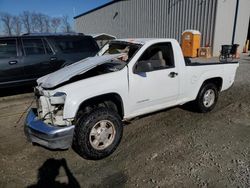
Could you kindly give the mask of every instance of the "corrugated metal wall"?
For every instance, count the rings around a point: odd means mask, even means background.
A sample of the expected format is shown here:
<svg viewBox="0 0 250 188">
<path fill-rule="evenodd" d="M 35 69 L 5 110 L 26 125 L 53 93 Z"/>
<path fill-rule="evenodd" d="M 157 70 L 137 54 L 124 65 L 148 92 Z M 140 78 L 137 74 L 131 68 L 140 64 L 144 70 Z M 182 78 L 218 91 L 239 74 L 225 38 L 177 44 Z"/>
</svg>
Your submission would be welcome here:
<svg viewBox="0 0 250 188">
<path fill-rule="evenodd" d="M 77 32 L 90 33 L 106 33 L 114 35 L 119 38 L 138 37 L 160 37 L 175 38 L 180 41 L 182 32 L 186 29 L 192 29 L 199 30 L 202 34 L 202 45 L 208 44 L 212 45 L 213 39 L 214 28 L 217 0 L 127 0 L 123 1 L 119 1 L 90 13 L 82 16 L 75 19 L 76 28 Z"/>
</svg>

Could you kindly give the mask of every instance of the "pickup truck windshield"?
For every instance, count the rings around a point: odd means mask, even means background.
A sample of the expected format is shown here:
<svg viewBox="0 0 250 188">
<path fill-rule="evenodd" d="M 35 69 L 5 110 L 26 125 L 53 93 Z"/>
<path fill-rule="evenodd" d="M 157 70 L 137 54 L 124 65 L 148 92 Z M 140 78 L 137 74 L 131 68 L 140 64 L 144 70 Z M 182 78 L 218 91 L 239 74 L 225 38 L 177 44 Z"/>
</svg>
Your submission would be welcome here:
<svg viewBox="0 0 250 188">
<path fill-rule="evenodd" d="M 107 44 L 102 48 L 98 54 L 100 55 L 117 54 L 123 54 L 120 60 L 124 61 L 124 62 L 128 63 L 134 55 L 141 47 L 143 45 L 132 43 L 120 41 L 113 41 L 108 44 Z"/>
</svg>

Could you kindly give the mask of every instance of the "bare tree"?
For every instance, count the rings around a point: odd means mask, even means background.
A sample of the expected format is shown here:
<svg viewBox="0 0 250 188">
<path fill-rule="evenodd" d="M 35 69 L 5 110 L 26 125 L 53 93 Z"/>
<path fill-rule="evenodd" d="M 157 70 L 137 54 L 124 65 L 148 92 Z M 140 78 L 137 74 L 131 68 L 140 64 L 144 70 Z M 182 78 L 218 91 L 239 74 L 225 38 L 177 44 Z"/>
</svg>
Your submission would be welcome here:
<svg viewBox="0 0 250 188">
<path fill-rule="evenodd" d="M 7 13 L 1 13 L 0 16 L 0 18 L 2 22 L 4 30 L 4 33 L 11 36 L 12 34 L 12 24 L 11 26 L 12 19 L 12 15 L 11 15 Z"/>
<path fill-rule="evenodd" d="M 31 27 L 32 32 L 50 32 L 50 17 L 46 15 L 41 13 L 37 13 L 33 12 L 31 16 Z M 59 24 L 60 26 L 60 23 Z"/>
<path fill-rule="evenodd" d="M 21 18 L 17 16 L 13 16 L 12 21 L 12 27 L 16 35 L 20 35 L 21 33 L 22 27 L 22 23 L 20 19 Z"/>
<path fill-rule="evenodd" d="M 3 25 L 4 30 L 3 32 L 8 35 L 12 35 L 12 33 L 15 33 L 16 35 L 20 35 L 22 31 L 29 33 L 34 32 L 58 32 L 59 28 L 60 28 L 65 32 L 70 32 L 71 30 L 71 26 L 69 22 L 69 17 L 66 15 L 61 18 L 59 17 L 54 17 L 52 18 L 47 15 L 40 13 L 25 11 L 20 15 L 18 16 L 14 15 L 13 17 L 11 14 L 5 13 L 1 13 L 0 11 L 0 22 L 2 22 L 2 27 Z"/>
<path fill-rule="evenodd" d="M 37 14 L 34 12 L 32 12 L 31 15 L 31 32 L 38 32 L 39 28 L 38 30 L 39 24 L 38 23 Z"/>
<path fill-rule="evenodd" d="M 71 31 L 71 27 L 69 21 L 68 20 L 68 16 L 66 15 L 65 14 L 62 18 L 62 31 L 65 32 L 70 32 Z"/>
<path fill-rule="evenodd" d="M 31 13 L 28 11 L 24 11 L 21 15 L 21 19 L 25 30 L 28 34 L 29 33 L 31 32 Z"/>
<path fill-rule="evenodd" d="M 61 23 L 61 18 L 52 18 L 51 21 L 51 26 L 52 30 L 56 33 Z"/>
<path fill-rule="evenodd" d="M 38 28 L 40 32 L 44 32 L 44 20 L 43 22 L 44 18 L 44 14 L 38 13 L 37 16 L 37 20 Z"/>
<path fill-rule="evenodd" d="M 50 17 L 46 15 L 45 15 L 43 20 L 44 24 L 43 22 L 44 26 L 44 31 L 48 33 L 50 32 Z"/>
</svg>

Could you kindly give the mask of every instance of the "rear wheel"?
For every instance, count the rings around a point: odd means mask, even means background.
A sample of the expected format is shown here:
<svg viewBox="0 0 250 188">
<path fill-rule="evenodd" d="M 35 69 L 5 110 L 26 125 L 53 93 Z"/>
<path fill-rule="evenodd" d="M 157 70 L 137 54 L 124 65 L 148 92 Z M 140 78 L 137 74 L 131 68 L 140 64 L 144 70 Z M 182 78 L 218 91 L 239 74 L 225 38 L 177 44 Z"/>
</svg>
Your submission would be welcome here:
<svg viewBox="0 0 250 188">
<path fill-rule="evenodd" d="M 216 105 L 218 97 L 218 89 L 215 84 L 211 83 L 208 83 L 203 85 L 195 101 L 195 105 L 198 111 L 202 113 L 205 113 L 211 111 Z"/>
<path fill-rule="evenodd" d="M 114 111 L 108 108 L 101 107 L 93 110 L 88 114 L 81 116 L 77 123 L 75 130 L 74 140 L 73 145 L 74 150 L 81 156 L 84 158 L 98 160 L 106 157 L 113 153 L 119 144 L 121 140 L 123 131 L 123 125 L 121 120 L 118 114 Z"/>
</svg>

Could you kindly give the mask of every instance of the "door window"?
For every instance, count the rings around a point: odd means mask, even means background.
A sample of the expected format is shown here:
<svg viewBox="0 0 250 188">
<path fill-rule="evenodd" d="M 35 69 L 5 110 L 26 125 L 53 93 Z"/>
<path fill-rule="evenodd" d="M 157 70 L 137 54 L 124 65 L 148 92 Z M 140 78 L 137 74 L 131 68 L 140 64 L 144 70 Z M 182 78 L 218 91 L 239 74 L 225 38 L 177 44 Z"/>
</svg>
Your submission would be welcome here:
<svg viewBox="0 0 250 188">
<path fill-rule="evenodd" d="M 17 56 L 17 52 L 16 41 L 15 39 L 3 39 L 5 40 L 0 40 L 0 60 L 1 58 L 5 58 L 16 57 Z"/>
<path fill-rule="evenodd" d="M 49 55 L 53 54 L 53 52 L 50 46 L 46 40 L 43 40 L 44 44 L 47 54 L 51 54 Z"/>
<path fill-rule="evenodd" d="M 161 43 L 150 46 L 142 55 L 139 59 L 136 65 L 136 72 L 147 72 L 159 70 L 163 69 L 172 68 L 175 66 L 174 63 L 174 58 L 173 53 L 172 46 L 170 42 L 166 42 L 168 43 Z"/>
<path fill-rule="evenodd" d="M 24 50 L 27 56 L 28 55 L 40 55 L 45 54 L 45 49 L 43 43 L 41 39 L 23 39 L 23 44 Z"/>
</svg>

